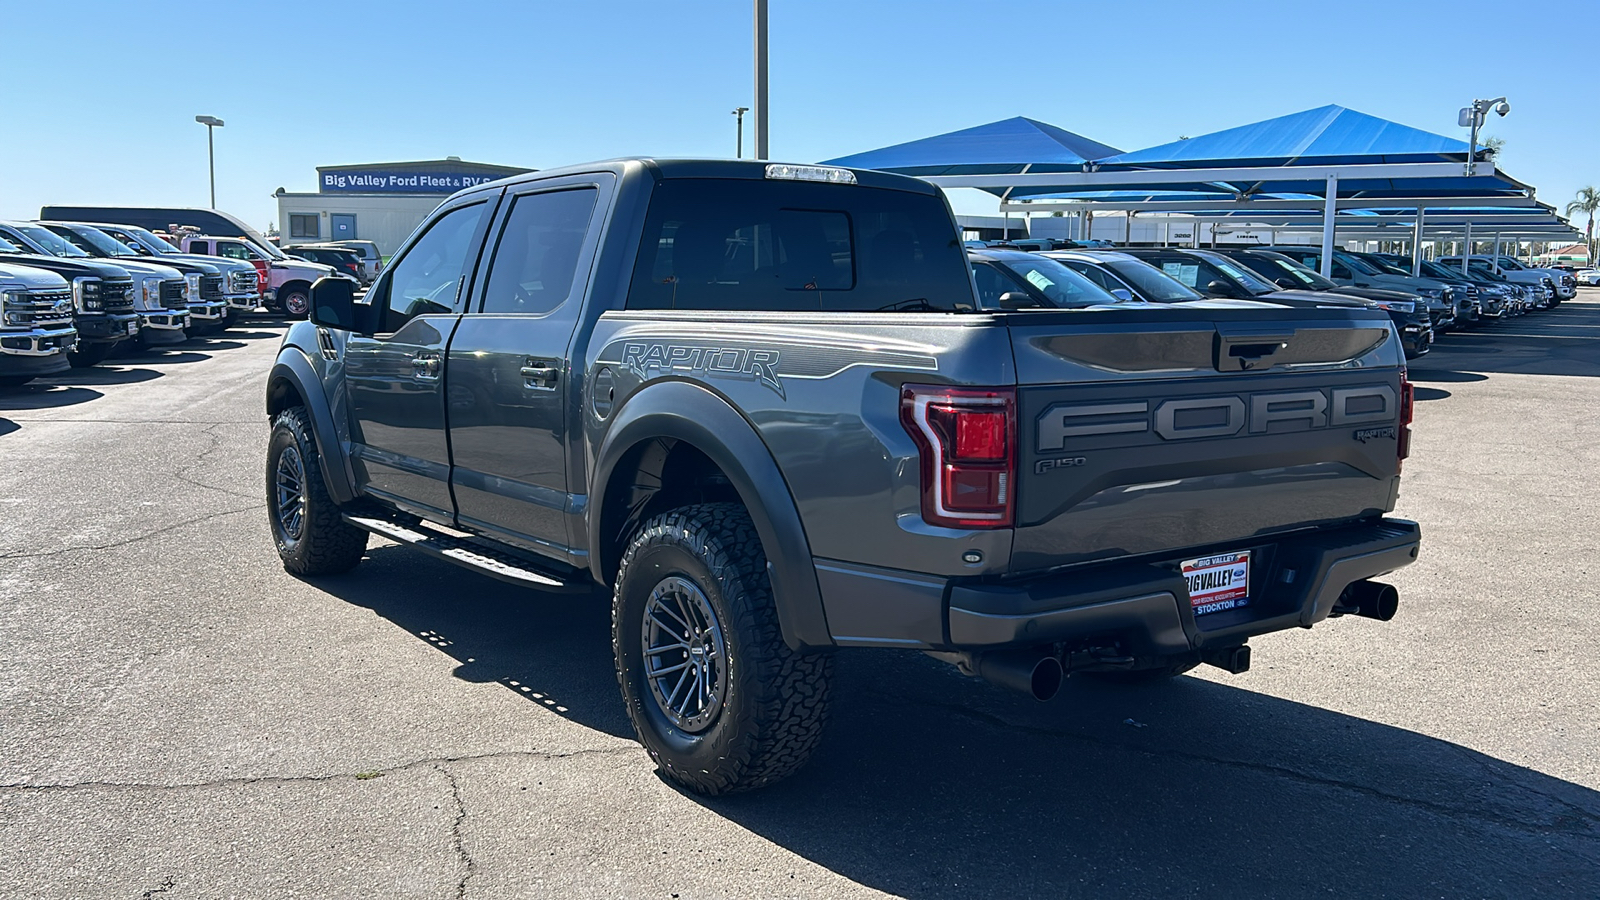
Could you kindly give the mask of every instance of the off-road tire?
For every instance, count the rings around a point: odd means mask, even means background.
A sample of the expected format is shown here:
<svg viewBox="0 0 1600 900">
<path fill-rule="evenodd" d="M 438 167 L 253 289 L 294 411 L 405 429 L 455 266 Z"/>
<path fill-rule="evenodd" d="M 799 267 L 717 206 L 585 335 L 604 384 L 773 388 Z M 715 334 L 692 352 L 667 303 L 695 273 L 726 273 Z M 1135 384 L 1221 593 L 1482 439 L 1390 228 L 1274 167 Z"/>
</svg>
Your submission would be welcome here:
<svg viewBox="0 0 1600 900">
<path fill-rule="evenodd" d="M 80 343 L 75 349 L 67 351 L 68 363 L 74 368 L 87 368 L 97 365 L 102 362 L 112 354 L 113 350 L 121 346 L 121 342 L 116 343 Z"/>
<path fill-rule="evenodd" d="M 331 575 L 348 571 L 360 562 L 366 549 L 368 533 L 344 521 L 323 480 L 318 454 L 307 412 L 303 407 L 295 406 L 281 411 L 275 418 L 268 442 L 266 472 L 266 490 L 269 526 L 285 570 L 297 576 Z M 278 485 L 280 459 L 290 448 L 297 454 L 302 474 L 300 478 L 301 513 L 299 537 L 288 533 L 280 515 Z"/>
<path fill-rule="evenodd" d="M 613 596 L 612 638 L 619 683 L 628 714 L 640 740 L 665 777 L 691 791 L 711 795 L 755 789 L 775 783 L 802 767 L 818 744 L 826 723 L 833 662 L 831 655 L 799 653 L 789 648 L 782 637 L 762 546 L 747 510 L 735 503 L 716 503 L 681 507 L 648 520 L 636 530 L 622 559 Z M 673 575 L 688 581 L 705 594 L 726 642 L 726 690 L 716 716 L 696 734 L 675 727 L 662 710 L 647 680 L 642 642 L 645 610 L 653 590 Z"/>
</svg>

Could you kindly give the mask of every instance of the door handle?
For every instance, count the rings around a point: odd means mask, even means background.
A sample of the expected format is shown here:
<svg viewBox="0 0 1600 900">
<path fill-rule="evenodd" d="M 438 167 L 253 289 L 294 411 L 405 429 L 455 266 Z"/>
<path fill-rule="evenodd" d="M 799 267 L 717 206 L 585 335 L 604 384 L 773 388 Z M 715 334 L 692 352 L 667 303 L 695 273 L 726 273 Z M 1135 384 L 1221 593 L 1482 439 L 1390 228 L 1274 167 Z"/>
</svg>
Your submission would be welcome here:
<svg viewBox="0 0 1600 900">
<path fill-rule="evenodd" d="M 435 356 L 419 356 L 412 358 L 411 363 L 415 376 L 427 378 L 437 377 L 440 366 L 440 359 Z"/>
<path fill-rule="evenodd" d="M 525 365 L 520 368 L 520 373 L 529 385 L 544 388 L 553 387 L 558 377 L 558 369 L 550 366 Z"/>
</svg>

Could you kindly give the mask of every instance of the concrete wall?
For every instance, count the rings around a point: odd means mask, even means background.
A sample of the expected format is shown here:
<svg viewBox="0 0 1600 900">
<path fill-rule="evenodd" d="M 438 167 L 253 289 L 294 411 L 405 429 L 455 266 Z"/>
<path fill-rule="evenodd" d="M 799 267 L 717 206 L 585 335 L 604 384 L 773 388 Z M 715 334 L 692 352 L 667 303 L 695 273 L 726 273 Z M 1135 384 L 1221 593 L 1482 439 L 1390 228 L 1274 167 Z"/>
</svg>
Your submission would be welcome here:
<svg viewBox="0 0 1600 900">
<path fill-rule="evenodd" d="M 329 213 L 344 213 L 356 215 L 356 239 L 374 241 L 384 257 L 391 255 L 425 217 L 435 209 L 448 195 L 414 194 L 288 193 L 278 196 L 278 224 L 281 245 L 286 247 L 314 241 L 306 238 L 291 238 L 290 215 L 315 214 L 319 216 L 319 241 L 332 240 Z"/>
</svg>

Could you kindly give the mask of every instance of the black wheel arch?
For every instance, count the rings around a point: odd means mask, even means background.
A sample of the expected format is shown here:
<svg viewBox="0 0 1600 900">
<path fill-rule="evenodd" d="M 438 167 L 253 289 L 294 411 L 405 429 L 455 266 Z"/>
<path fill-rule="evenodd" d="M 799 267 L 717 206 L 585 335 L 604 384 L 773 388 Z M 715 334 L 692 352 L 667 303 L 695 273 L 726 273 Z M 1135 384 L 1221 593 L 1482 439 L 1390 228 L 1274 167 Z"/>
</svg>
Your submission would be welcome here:
<svg viewBox="0 0 1600 900">
<path fill-rule="evenodd" d="M 299 348 L 290 346 L 281 350 L 267 380 L 266 409 L 269 419 L 285 408 L 297 405 L 303 406 L 310 415 L 322 473 L 330 495 L 339 504 L 351 503 L 356 497 L 353 474 L 338 439 L 336 427 L 321 379 L 312 363 Z"/>
<path fill-rule="evenodd" d="M 611 585 L 624 549 L 630 520 L 638 514 L 628 500 L 638 471 L 652 459 L 659 459 L 663 443 L 687 445 L 714 464 L 750 515 L 767 556 L 774 599 L 785 642 L 794 650 L 833 648 L 808 541 L 795 500 L 770 450 L 752 425 L 725 399 L 698 385 L 677 380 L 652 384 L 629 397 L 608 422 L 593 464 L 587 527 L 591 572 L 598 583 Z"/>
</svg>

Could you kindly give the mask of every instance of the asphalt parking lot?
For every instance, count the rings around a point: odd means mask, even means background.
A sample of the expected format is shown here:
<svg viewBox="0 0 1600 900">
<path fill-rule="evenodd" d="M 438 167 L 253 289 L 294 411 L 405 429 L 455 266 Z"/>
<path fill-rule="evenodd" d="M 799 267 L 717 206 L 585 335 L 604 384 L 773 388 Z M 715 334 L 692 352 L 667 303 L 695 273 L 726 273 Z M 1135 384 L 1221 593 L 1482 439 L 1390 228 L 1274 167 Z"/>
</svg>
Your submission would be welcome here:
<svg viewBox="0 0 1600 900">
<path fill-rule="evenodd" d="M 66 377 L 61 385 L 0 392 L 0 894 L 36 897 L 913 897 L 1600 897 L 1600 620 L 1594 613 L 1600 569 L 1600 289 L 1573 302 L 1471 334 L 1447 336 L 1411 370 L 1420 404 L 1399 514 L 1424 523 L 1422 560 L 1394 576 L 1403 604 L 1393 623 L 1348 618 L 1253 641 L 1255 669 L 1239 677 L 1209 669 L 1153 689 L 1071 683 L 1048 705 L 1000 691 L 919 655 L 858 651 L 841 657 L 833 720 L 822 751 L 802 774 L 767 792 L 710 800 L 682 794 L 659 780 L 629 731 L 611 670 L 606 601 L 532 594 L 377 542 L 354 574 L 305 583 L 283 573 L 268 537 L 262 495 L 262 382 L 282 329 L 270 322 Z"/>
</svg>

